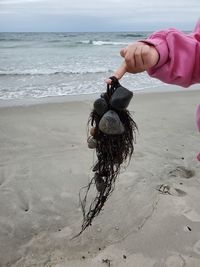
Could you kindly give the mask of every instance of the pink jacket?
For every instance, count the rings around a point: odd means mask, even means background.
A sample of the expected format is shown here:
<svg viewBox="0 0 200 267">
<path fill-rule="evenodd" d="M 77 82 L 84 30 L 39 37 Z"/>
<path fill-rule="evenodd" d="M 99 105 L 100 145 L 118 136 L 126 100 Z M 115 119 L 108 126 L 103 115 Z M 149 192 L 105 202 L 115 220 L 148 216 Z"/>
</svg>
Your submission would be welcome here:
<svg viewBox="0 0 200 267">
<path fill-rule="evenodd" d="M 148 70 L 149 75 L 159 79 L 166 83 L 179 85 L 185 87 L 189 86 L 196 83 L 200 83 L 200 18 L 197 24 L 193 33 L 185 34 L 173 28 L 163 31 L 156 32 L 149 37 L 145 42 L 154 45 L 159 53 L 160 57 L 159 61 L 156 66 Z"/>
<path fill-rule="evenodd" d="M 145 42 L 149 44 L 154 45 L 158 52 L 160 56 L 159 61 L 156 66 L 148 70 L 148 74 L 153 77 L 157 78 L 166 83 L 179 85 L 183 87 L 187 87 L 191 85 L 196 83 L 200 83 L 200 19 L 199 19 L 193 32 L 189 34 L 186 34 L 177 30 L 173 28 L 163 31 L 159 31 L 152 34 Z M 200 104 L 199 106 L 196 115 L 197 127 L 200 132 Z M 196 157 L 200 160 L 200 154 Z"/>
</svg>

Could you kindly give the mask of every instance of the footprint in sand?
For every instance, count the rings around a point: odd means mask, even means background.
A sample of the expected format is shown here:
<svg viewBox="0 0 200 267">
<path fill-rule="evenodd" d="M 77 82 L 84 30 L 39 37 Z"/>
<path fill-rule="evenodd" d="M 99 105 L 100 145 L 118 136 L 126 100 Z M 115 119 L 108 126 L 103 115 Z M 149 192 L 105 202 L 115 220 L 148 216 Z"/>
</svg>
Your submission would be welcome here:
<svg viewBox="0 0 200 267">
<path fill-rule="evenodd" d="M 177 166 L 175 169 L 169 172 L 169 175 L 173 177 L 179 177 L 188 179 L 193 177 L 195 174 L 196 173 L 192 170 L 186 168 L 182 166 Z"/>
<path fill-rule="evenodd" d="M 169 256 L 166 261 L 165 266 L 168 267 L 182 267 L 186 266 L 186 263 L 184 259 L 181 255 L 171 255 L 173 256 Z"/>
<path fill-rule="evenodd" d="M 13 237 L 14 233 L 15 226 L 13 222 L 11 222 L 8 220 L 1 218 L 0 221 L 0 232 L 1 236 L 3 235 L 11 237 Z"/>
<path fill-rule="evenodd" d="M 184 196 L 188 194 L 184 191 L 180 189 L 176 188 L 173 187 L 167 184 L 160 184 L 162 185 L 158 185 L 156 189 L 162 194 L 166 194 L 176 196 Z"/>
</svg>

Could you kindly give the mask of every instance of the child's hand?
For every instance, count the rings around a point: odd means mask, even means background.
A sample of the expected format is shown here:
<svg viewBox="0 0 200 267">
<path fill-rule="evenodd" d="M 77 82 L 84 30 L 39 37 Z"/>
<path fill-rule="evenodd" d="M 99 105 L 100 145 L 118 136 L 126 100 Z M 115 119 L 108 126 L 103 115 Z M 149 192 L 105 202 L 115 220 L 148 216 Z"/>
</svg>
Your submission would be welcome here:
<svg viewBox="0 0 200 267">
<path fill-rule="evenodd" d="M 121 79 L 126 72 L 133 73 L 137 73 L 142 72 L 154 66 L 158 63 L 159 58 L 159 54 L 154 46 L 149 45 L 142 42 L 137 42 L 127 46 L 126 48 L 121 49 L 120 53 L 124 60 L 123 64 L 121 66 L 112 76 L 114 76 L 118 79 Z M 106 83 L 110 84 L 112 80 L 109 79 L 105 81 L 107 82 Z"/>
</svg>

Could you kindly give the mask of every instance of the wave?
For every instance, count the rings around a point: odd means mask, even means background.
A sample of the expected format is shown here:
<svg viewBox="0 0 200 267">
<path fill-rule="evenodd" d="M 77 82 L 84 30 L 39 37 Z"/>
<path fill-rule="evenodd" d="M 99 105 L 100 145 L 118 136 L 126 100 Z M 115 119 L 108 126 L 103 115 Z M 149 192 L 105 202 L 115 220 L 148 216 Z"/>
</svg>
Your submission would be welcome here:
<svg viewBox="0 0 200 267">
<path fill-rule="evenodd" d="M 20 48 L 29 48 L 30 46 L 25 44 L 21 45 L 17 44 L 18 45 L 13 45 L 1 46 L 0 49 L 7 49 Z"/>
<path fill-rule="evenodd" d="M 45 71 L 40 71 L 40 72 L 35 70 L 23 71 L 16 72 L 14 71 L 0 71 L 0 77 L 3 76 L 35 76 L 52 75 L 63 75 L 80 74 L 97 74 L 104 73 L 113 72 L 113 70 L 107 69 L 93 69 L 91 70 L 70 71 L 51 71 L 53 70 Z"/>
<path fill-rule="evenodd" d="M 0 38 L 0 42 L 3 41 L 9 41 L 7 42 L 12 41 L 10 42 L 15 41 L 23 41 L 23 39 L 19 38 Z"/>
<path fill-rule="evenodd" d="M 78 44 L 86 44 L 98 46 L 105 45 L 126 45 L 129 43 L 127 42 L 121 42 L 105 41 L 100 41 L 102 40 L 97 41 L 93 40 L 85 40 L 76 42 Z"/>
<path fill-rule="evenodd" d="M 90 40 L 85 40 L 73 42 L 74 41 L 56 40 L 49 40 L 40 43 L 36 43 L 32 42 L 24 44 L 19 44 L 5 45 L 0 47 L 0 49 L 23 48 L 28 48 L 37 47 L 37 46 L 41 48 L 46 47 L 47 47 L 47 43 L 49 44 L 48 47 L 74 47 L 84 45 L 103 46 L 122 46 L 130 44 L 128 42 L 110 41 L 104 41 L 98 40 L 100 41 Z"/>
<path fill-rule="evenodd" d="M 53 40 L 49 40 L 46 42 L 51 43 L 58 43 L 63 42 L 63 40 L 55 39 Z"/>
<path fill-rule="evenodd" d="M 126 33 L 124 34 L 120 34 L 117 36 L 124 37 L 146 37 L 146 34 L 138 33 Z"/>
</svg>

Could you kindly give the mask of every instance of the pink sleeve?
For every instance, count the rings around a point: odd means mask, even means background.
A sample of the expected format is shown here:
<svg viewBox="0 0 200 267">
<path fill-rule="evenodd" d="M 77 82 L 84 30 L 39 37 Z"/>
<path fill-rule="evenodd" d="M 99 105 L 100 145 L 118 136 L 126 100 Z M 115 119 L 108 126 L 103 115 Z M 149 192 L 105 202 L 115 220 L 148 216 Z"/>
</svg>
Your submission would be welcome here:
<svg viewBox="0 0 200 267">
<path fill-rule="evenodd" d="M 166 83 L 179 85 L 185 87 L 187 87 L 195 83 L 200 83 L 200 20 L 199 20 L 193 33 L 189 34 L 184 33 L 172 28 L 165 31 L 160 31 L 153 34 L 146 40 L 143 42 L 154 45 L 158 52 L 160 56 L 159 61 L 156 66 L 148 70 L 148 74 L 153 77 L 157 78 Z"/>
</svg>

